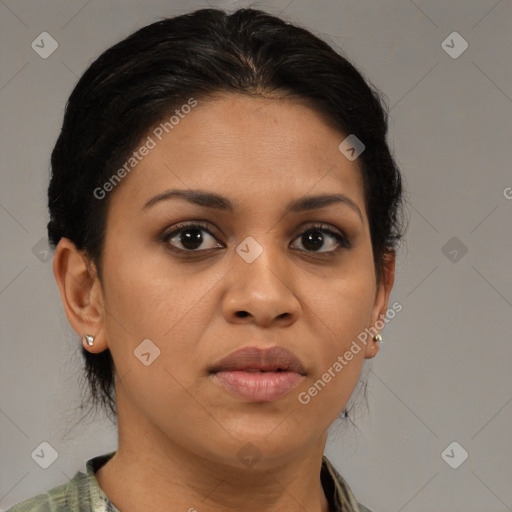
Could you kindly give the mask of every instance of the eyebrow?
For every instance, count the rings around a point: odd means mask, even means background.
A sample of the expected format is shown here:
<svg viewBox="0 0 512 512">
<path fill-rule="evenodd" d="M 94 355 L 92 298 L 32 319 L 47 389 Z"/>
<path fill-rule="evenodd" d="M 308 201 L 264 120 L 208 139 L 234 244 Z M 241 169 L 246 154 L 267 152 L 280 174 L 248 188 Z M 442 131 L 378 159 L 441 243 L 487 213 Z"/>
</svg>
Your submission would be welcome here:
<svg viewBox="0 0 512 512">
<path fill-rule="evenodd" d="M 163 192 L 155 196 L 144 204 L 142 211 L 146 210 L 158 203 L 174 198 L 181 198 L 186 200 L 191 203 L 201 206 L 225 211 L 234 212 L 235 208 L 232 202 L 227 198 L 218 194 L 201 190 L 187 190 L 171 189 Z M 306 196 L 293 201 L 288 204 L 285 210 L 285 214 L 306 211 L 323 208 L 335 204 L 345 204 L 355 211 L 363 223 L 363 217 L 360 208 L 356 203 L 346 196 L 342 194 L 322 194 L 324 195 Z"/>
</svg>

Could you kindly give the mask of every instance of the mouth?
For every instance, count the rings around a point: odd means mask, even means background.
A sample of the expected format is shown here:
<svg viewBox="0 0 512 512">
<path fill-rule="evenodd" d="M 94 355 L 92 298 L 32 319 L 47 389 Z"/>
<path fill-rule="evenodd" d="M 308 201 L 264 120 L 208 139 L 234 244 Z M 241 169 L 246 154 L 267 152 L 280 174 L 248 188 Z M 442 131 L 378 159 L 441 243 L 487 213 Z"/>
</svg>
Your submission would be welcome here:
<svg viewBox="0 0 512 512">
<path fill-rule="evenodd" d="M 269 402 L 277 400 L 285 396 L 304 379 L 306 372 L 301 362 L 289 351 L 281 347 L 274 347 L 262 350 L 255 347 L 250 347 L 233 352 L 210 368 L 209 372 L 215 382 L 232 395 L 250 402 Z"/>
</svg>

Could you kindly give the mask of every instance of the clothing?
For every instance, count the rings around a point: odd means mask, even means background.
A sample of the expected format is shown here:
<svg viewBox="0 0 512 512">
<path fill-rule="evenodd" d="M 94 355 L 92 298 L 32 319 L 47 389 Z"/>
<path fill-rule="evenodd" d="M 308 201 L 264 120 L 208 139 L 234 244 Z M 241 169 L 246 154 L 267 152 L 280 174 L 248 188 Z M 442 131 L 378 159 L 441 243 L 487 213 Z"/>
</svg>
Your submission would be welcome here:
<svg viewBox="0 0 512 512">
<path fill-rule="evenodd" d="M 116 451 L 95 457 L 86 462 L 86 473 L 78 472 L 68 482 L 39 495 L 21 502 L 8 509 L 6 512 L 121 512 L 110 501 L 99 485 L 94 473 L 111 458 Z M 329 502 L 330 512 L 372 512 L 357 502 L 348 485 L 324 454 L 321 471 L 321 480 L 325 494 Z"/>
</svg>

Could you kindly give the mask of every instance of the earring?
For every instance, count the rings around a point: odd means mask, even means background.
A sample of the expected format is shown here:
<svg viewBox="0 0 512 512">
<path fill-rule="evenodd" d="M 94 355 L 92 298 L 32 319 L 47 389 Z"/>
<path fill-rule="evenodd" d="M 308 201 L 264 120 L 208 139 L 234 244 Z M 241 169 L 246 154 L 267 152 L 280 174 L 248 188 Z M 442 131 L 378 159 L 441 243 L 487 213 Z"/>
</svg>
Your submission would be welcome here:
<svg viewBox="0 0 512 512">
<path fill-rule="evenodd" d="M 94 343 L 95 336 L 91 335 L 89 335 L 85 334 L 84 337 L 86 342 L 89 347 L 92 347 Z"/>
<path fill-rule="evenodd" d="M 378 342 L 382 343 L 383 339 L 381 335 L 381 334 L 377 333 L 379 334 L 376 334 L 373 338 L 373 340 L 374 342 Z"/>
</svg>

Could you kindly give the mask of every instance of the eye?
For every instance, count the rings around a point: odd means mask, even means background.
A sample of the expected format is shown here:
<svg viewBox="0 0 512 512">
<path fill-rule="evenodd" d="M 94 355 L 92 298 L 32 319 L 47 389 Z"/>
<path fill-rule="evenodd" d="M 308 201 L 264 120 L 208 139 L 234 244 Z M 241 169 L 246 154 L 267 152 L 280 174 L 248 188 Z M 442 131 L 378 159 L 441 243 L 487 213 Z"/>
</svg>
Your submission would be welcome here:
<svg viewBox="0 0 512 512">
<path fill-rule="evenodd" d="M 162 241 L 170 246 L 174 250 L 181 252 L 198 252 L 201 250 L 207 250 L 224 247 L 216 239 L 206 224 L 195 222 L 193 223 L 183 223 L 178 225 L 169 233 L 163 234 Z"/>
<path fill-rule="evenodd" d="M 218 242 L 207 224 L 195 221 L 197 222 L 183 223 L 179 224 L 170 232 L 163 235 L 162 240 L 165 244 L 169 245 L 172 250 L 179 252 L 197 252 L 210 250 L 225 247 Z M 325 225 L 319 224 L 310 227 L 299 235 L 296 239 L 301 241 L 305 248 L 305 252 L 320 253 L 334 253 L 339 247 L 350 248 L 351 244 L 344 234 Z"/>
<path fill-rule="evenodd" d="M 350 248 L 351 244 L 344 234 L 327 226 L 321 224 L 317 225 L 311 226 L 306 230 L 301 233 L 297 239 L 301 241 L 307 252 L 334 253 L 339 247 Z M 324 250 L 319 250 L 324 246 L 328 247 Z"/>
</svg>

